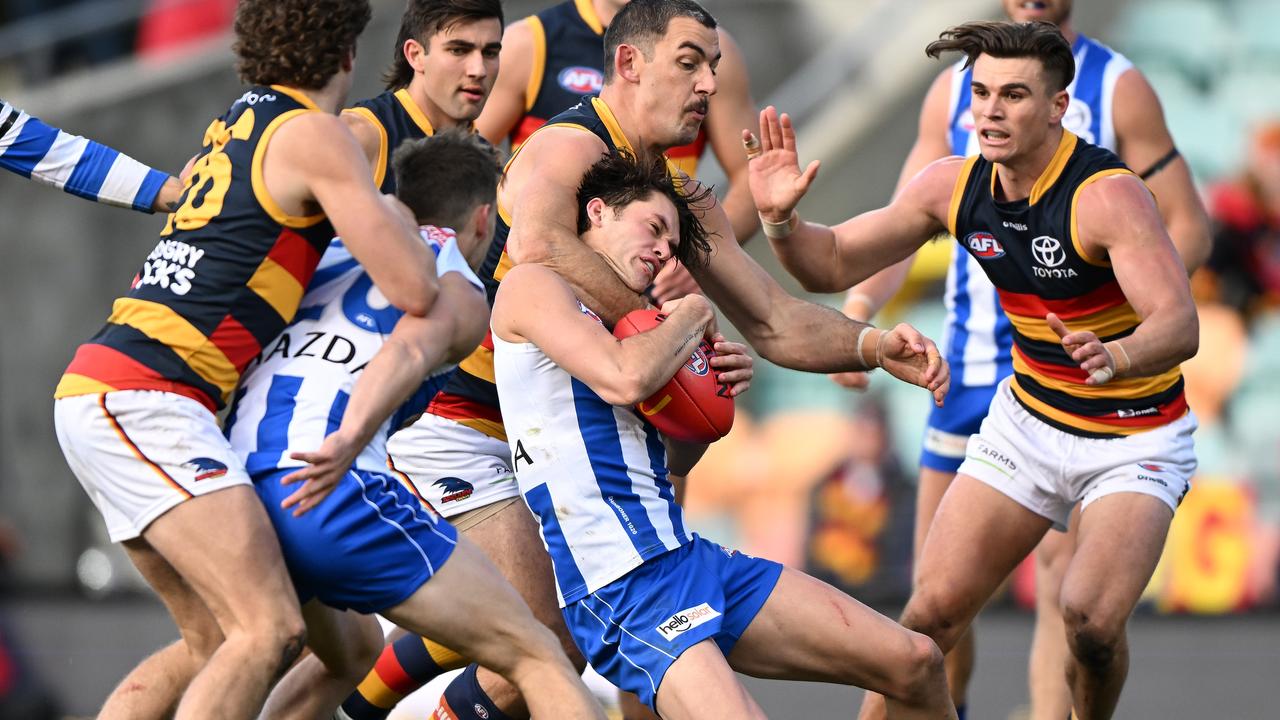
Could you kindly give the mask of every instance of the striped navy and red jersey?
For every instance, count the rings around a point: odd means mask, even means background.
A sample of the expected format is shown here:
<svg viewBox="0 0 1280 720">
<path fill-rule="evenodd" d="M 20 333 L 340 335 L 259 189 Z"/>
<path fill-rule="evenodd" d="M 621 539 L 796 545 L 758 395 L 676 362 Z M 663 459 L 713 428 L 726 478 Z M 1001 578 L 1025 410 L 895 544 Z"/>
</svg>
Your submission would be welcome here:
<svg viewBox="0 0 1280 720">
<path fill-rule="evenodd" d="M 1087 143 L 1065 129 L 1056 153 L 1026 199 L 1007 203 L 996 199 L 997 167 L 977 154 L 967 159 L 956 183 L 950 209 L 949 228 L 965 250 L 978 261 L 997 290 L 1001 306 L 1013 328 L 1013 393 L 1030 413 L 1065 432 L 1088 437 L 1114 437 L 1137 433 L 1170 423 L 1188 412 L 1180 369 L 1174 368 L 1155 376 L 1122 378 L 1100 386 L 1086 385 L 1087 375 L 1068 355 L 1044 317 L 1052 311 L 1072 330 L 1090 330 L 1105 342 L 1129 336 L 1141 321 L 1119 284 L 1108 260 L 1091 256 L 1085 251 L 1077 232 L 1077 204 L 1082 189 L 1103 178 L 1132 172 L 1109 150 Z"/>
<path fill-rule="evenodd" d="M 420 139 L 434 135 L 435 129 L 426 115 L 414 101 L 406 88 L 387 91 L 367 100 L 361 101 L 343 112 L 357 115 L 369 121 L 380 133 L 380 147 L 378 155 L 373 164 L 374 182 L 384 194 L 394 194 L 396 189 L 395 178 L 389 167 L 389 157 L 401 143 L 407 140 Z"/>
<path fill-rule="evenodd" d="M 603 70 L 604 64 L 603 37 L 605 29 L 589 0 L 565 0 L 526 19 L 532 35 L 533 49 L 532 67 L 526 90 L 525 114 L 511 132 L 510 139 L 513 152 L 536 130 L 553 117 L 578 103 L 584 95 L 598 95 L 603 85 Z M 696 178 L 698 163 L 705 151 L 708 142 L 705 129 L 701 129 L 692 143 L 670 149 L 665 154 L 683 173 Z"/>
<path fill-rule="evenodd" d="M 253 86 L 207 128 L 178 210 L 170 214 L 158 245 L 146 259 L 128 294 L 116 300 L 105 326 L 78 350 L 55 391 L 55 398 L 128 389 L 162 390 L 190 397 L 214 411 L 224 406 L 245 368 L 292 319 L 323 252 L 335 233 L 323 212 L 305 216 L 288 215 L 267 193 L 261 167 L 270 138 L 282 124 L 303 113 L 322 112 L 303 92 L 280 86 Z"/>
</svg>

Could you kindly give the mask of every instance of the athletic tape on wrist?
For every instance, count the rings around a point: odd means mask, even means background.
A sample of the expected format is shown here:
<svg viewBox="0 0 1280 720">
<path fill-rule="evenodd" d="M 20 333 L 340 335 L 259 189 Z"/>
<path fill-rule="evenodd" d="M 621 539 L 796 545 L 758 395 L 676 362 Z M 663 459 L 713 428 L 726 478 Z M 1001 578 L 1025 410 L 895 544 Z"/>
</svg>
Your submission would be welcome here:
<svg viewBox="0 0 1280 720">
<path fill-rule="evenodd" d="M 771 239 L 781 239 L 789 236 L 793 231 L 792 222 L 797 216 L 797 211 L 793 210 L 787 219 L 781 222 L 773 222 L 766 219 L 763 215 L 758 213 L 764 235 Z"/>
<path fill-rule="evenodd" d="M 866 361 L 862 351 L 863 342 L 867 333 L 875 329 L 872 325 L 866 325 L 859 333 L 856 340 L 855 345 L 857 356 L 860 364 L 864 370 L 874 369 Z M 877 345 L 877 353 L 879 351 Z"/>
</svg>

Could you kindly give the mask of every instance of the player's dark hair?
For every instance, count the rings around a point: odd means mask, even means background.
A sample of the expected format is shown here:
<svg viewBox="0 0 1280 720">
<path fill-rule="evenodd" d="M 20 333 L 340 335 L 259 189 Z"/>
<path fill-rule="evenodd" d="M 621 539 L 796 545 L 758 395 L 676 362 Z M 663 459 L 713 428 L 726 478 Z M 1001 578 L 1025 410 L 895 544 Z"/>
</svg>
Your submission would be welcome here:
<svg viewBox="0 0 1280 720">
<path fill-rule="evenodd" d="M 633 45 L 639 48 L 646 59 L 651 59 L 655 42 L 664 35 L 671 20 L 678 17 L 687 17 L 712 30 L 718 28 L 715 18 L 695 0 L 631 0 L 617 13 L 604 34 L 604 83 L 612 81 L 614 71 L 613 62 L 618 47 L 623 44 Z"/>
<path fill-rule="evenodd" d="M 425 48 L 429 48 L 429 38 L 460 23 L 468 23 L 496 17 L 500 25 L 505 24 L 501 0 L 408 0 L 402 19 L 394 48 L 392 64 L 382 76 L 386 89 L 395 90 L 408 86 L 415 73 L 404 54 L 405 41 L 415 39 Z"/>
<path fill-rule="evenodd" d="M 234 22 L 235 40 L 233 50 L 238 57 L 237 72 L 244 83 L 259 85 L 278 84 L 306 90 L 322 89 L 341 68 L 341 64 L 355 48 L 357 38 L 372 17 L 368 0 L 239 0 Z"/>
<path fill-rule="evenodd" d="M 477 206 L 495 203 L 496 191 L 502 168 L 500 152 L 477 134 L 453 128 L 423 139 L 404 141 L 395 152 L 391 161 L 397 184 L 396 196 L 414 212 L 417 223 L 461 229 Z"/>
<path fill-rule="evenodd" d="M 707 231 L 694 208 L 704 206 L 712 196 L 712 188 L 702 186 L 690 195 L 678 188 L 669 174 L 666 158 L 660 155 L 637 157 L 625 151 L 620 151 L 616 154 L 607 155 L 593 165 L 584 175 L 578 189 L 578 234 L 586 232 L 591 226 L 586 206 L 592 198 L 599 198 L 617 213 L 631 203 L 648 199 L 655 193 L 666 196 L 675 206 L 679 223 L 679 239 L 673 252 L 676 259 L 688 268 L 699 268 L 705 265 L 711 250 Z"/>
<path fill-rule="evenodd" d="M 1014 58 L 1033 57 L 1041 62 L 1052 93 L 1065 90 L 1075 76 L 1075 63 L 1071 47 L 1057 26 L 1046 22 L 1017 23 L 1004 21 L 974 21 L 950 28 L 940 34 L 939 39 L 929 44 L 924 52 L 935 59 L 943 52 L 954 50 L 964 53 L 967 57 L 965 68 L 971 67 L 979 55 L 984 54 L 998 58 Z"/>
</svg>

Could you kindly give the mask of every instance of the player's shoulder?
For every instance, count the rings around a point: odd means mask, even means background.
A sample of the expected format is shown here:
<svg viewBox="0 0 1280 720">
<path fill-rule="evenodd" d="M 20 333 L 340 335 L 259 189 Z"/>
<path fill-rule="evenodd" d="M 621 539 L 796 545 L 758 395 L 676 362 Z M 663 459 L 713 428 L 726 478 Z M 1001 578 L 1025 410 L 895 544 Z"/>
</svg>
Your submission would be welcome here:
<svg viewBox="0 0 1280 720">
<path fill-rule="evenodd" d="M 509 297 L 516 295 L 531 296 L 561 286 L 567 286 L 566 282 L 553 270 L 542 264 L 533 262 L 518 264 L 508 270 L 503 277 L 499 290 Z"/>
</svg>

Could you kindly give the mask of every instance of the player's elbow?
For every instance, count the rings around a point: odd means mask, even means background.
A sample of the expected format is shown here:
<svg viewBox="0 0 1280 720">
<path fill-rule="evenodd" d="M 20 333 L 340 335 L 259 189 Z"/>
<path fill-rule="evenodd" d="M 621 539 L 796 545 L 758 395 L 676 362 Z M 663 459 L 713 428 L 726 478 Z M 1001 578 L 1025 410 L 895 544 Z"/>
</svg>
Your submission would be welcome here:
<svg viewBox="0 0 1280 720">
<path fill-rule="evenodd" d="M 435 278 L 429 276 L 402 283 L 397 283 L 387 289 L 380 288 L 390 303 L 408 315 L 416 317 L 425 317 L 430 311 L 439 293 L 439 287 Z"/>
<path fill-rule="evenodd" d="M 535 230 L 519 232 L 513 230 L 508 236 L 505 251 L 508 256 L 514 264 L 535 263 L 544 262 L 550 258 L 550 244 L 544 240 L 546 234 Z"/>
<path fill-rule="evenodd" d="M 1193 304 L 1186 314 L 1186 320 L 1179 326 L 1186 329 L 1180 335 L 1180 350 L 1178 362 L 1184 362 L 1194 357 L 1198 352 L 1200 335 L 1198 315 Z"/>
</svg>

